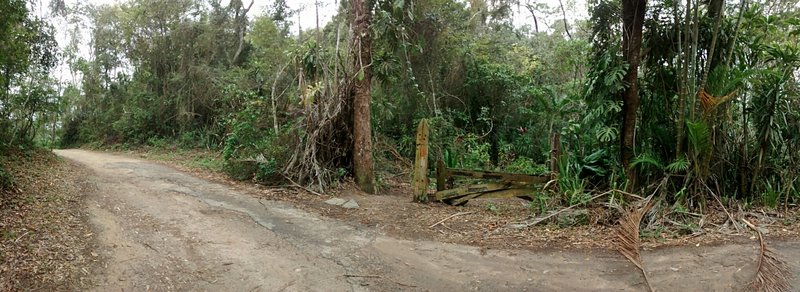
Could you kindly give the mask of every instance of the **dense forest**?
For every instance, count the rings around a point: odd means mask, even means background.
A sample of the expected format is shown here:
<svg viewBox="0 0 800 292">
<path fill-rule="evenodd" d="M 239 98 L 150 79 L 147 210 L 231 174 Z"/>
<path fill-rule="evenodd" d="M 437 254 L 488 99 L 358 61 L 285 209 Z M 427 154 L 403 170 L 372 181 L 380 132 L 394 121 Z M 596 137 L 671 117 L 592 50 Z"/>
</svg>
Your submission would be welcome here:
<svg viewBox="0 0 800 292">
<path fill-rule="evenodd" d="M 786 207 L 800 201 L 800 55 L 800 4 L 784 0 L 588 1 L 589 20 L 570 17 L 570 1 L 499 0 L 341 0 L 331 22 L 300 28 L 285 0 L 271 1 L 266 11 L 254 11 L 252 2 L 237 0 L 127 0 L 108 5 L 68 5 L 61 1 L 49 1 L 47 17 L 32 14 L 33 0 L 1 0 L 0 7 L 0 147 L 74 147 L 82 145 L 110 145 L 203 148 L 219 151 L 227 161 L 258 160 L 257 180 L 267 184 L 285 178 L 319 191 L 351 176 L 363 191 L 379 194 L 387 174 L 406 172 L 415 152 L 414 134 L 419 121 L 426 118 L 431 124 L 431 160 L 444 159 L 449 166 L 533 174 L 548 173 L 552 135 L 560 135 L 557 187 L 539 196 L 566 206 L 586 202 L 594 192 L 616 189 L 645 194 L 656 193 L 673 210 L 702 209 L 712 197 L 769 207 Z M 0 184 L 13 184 L 8 173 L 0 169 Z M 67 42 L 60 47 L 55 41 L 59 32 Z M 55 74 L 60 61 L 69 73 Z M 67 23 L 57 32 L 52 22 Z"/>
</svg>

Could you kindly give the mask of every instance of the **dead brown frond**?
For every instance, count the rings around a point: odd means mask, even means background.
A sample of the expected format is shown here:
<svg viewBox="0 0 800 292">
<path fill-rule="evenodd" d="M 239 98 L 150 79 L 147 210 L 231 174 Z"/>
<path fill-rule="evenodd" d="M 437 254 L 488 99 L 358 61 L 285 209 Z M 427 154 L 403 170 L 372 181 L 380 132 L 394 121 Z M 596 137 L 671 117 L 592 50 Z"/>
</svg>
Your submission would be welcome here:
<svg viewBox="0 0 800 292">
<path fill-rule="evenodd" d="M 639 234 L 641 220 L 653 205 L 652 199 L 652 195 L 642 200 L 638 205 L 641 207 L 633 207 L 626 211 L 620 221 L 619 229 L 617 229 L 618 243 L 617 249 L 622 254 L 641 271 L 647 287 L 649 291 L 653 291 L 648 278 L 647 273 L 642 264 L 640 250 L 641 245 L 640 232 Z"/>
<path fill-rule="evenodd" d="M 721 96 L 714 96 L 709 93 L 704 89 L 702 89 L 698 92 L 698 96 L 700 100 L 700 103 L 704 111 L 708 114 L 719 105 L 726 102 L 735 97 L 737 91 L 735 90 L 727 95 Z"/>
<path fill-rule="evenodd" d="M 790 281 L 792 277 L 791 269 L 787 263 L 775 252 L 767 246 L 762 234 L 758 228 L 743 218 L 742 221 L 758 234 L 760 246 L 760 252 L 757 264 L 756 272 L 753 281 L 750 283 L 755 291 L 777 292 L 792 291 Z"/>
</svg>

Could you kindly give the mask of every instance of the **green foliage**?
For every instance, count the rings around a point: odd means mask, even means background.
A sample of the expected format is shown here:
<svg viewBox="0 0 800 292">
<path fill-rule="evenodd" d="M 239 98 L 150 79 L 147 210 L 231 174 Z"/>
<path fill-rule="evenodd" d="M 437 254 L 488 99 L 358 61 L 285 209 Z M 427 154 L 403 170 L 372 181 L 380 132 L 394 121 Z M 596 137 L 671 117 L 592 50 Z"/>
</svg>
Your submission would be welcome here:
<svg viewBox="0 0 800 292">
<path fill-rule="evenodd" d="M 666 166 L 665 170 L 671 173 L 678 173 L 685 172 L 689 169 L 690 165 L 689 161 L 684 157 L 680 157 Z"/>
<path fill-rule="evenodd" d="M 586 181 L 581 175 L 582 166 L 577 162 L 566 157 L 562 157 L 558 163 L 559 169 L 558 180 L 559 190 L 562 195 L 562 202 L 568 205 L 574 205 L 583 203 L 591 196 L 587 193 L 586 186 Z"/>
<path fill-rule="evenodd" d="M 523 157 L 517 157 L 510 162 L 505 168 L 505 171 L 514 173 L 533 174 L 548 174 L 550 171 L 546 165 L 538 163 L 532 159 L 527 157 L 521 156 Z"/>
<path fill-rule="evenodd" d="M 532 215 L 533 214 L 543 214 L 547 211 L 548 207 L 548 203 L 549 203 L 551 199 L 547 192 L 537 192 L 533 200 L 528 203 L 528 207 Z"/>
<path fill-rule="evenodd" d="M 654 168 L 659 170 L 664 169 L 663 164 L 655 157 L 650 153 L 645 153 L 641 154 L 634 159 L 631 163 L 631 167 L 638 167 L 642 169 Z"/>
<path fill-rule="evenodd" d="M 0 49 L 0 140 L 3 144 L 14 145 L 20 143 L 29 143 L 39 138 L 51 139 L 52 130 L 45 133 L 39 131 L 47 126 L 56 127 L 53 123 L 54 117 L 59 111 L 60 101 L 54 90 L 54 80 L 48 76 L 49 70 L 57 64 L 57 45 L 54 36 L 55 32 L 53 26 L 41 19 L 29 13 L 27 8 L 28 2 L 20 0 L 11 0 L 0 3 L 0 10 L 3 16 L 0 20 L 0 35 L 3 39 Z"/>
</svg>

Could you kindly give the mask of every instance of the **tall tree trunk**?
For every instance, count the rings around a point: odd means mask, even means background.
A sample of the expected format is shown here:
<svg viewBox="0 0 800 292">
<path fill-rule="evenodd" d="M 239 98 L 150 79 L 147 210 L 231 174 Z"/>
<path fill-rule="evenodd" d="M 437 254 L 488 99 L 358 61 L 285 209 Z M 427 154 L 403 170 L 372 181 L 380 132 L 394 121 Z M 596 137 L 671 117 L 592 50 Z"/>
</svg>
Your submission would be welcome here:
<svg viewBox="0 0 800 292">
<path fill-rule="evenodd" d="M 633 155 L 637 114 L 637 110 L 639 103 L 637 76 L 641 57 L 640 55 L 642 40 L 643 23 L 646 9 L 647 0 L 622 0 L 623 40 L 623 56 L 626 60 L 629 66 L 624 79 L 628 86 L 623 94 L 623 119 L 621 135 L 621 159 L 628 179 L 635 183 L 635 173 L 630 166 Z"/>
<path fill-rule="evenodd" d="M 374 178 L 374 164 L 372 154 L 371 131 L 371 115 L 370 111 L 371 93 L 371 39 L 369 29 L 371 13 L 364 0 L 351 0 L 353 31 L 352 55 L 356 74 L 354 81 L 353 98 L 353 108 L 354 112 L 353 121 L 353 135 L 354 139 L 353 160 L 355 180 L 360 189 L 367 193 L 375 193 Z"/>
<path fill-rule="evenodd" d="M 689 41 L 688 37 L 689 27 L 689 12 L 691 9 L 691 0 L 686 0 L 686 16 L 683 29 L 679 25 L 679 14 L 677 1 L 674 2 L 675 24 L 677 29 L 678 49 L 678 70 L 679 74 L 678 93 L 678 116 L 676 126 L 676 159 L 683 157 L 683 145 L 685 130 L 686 102 L 688 91 L 687 91 L 688 67 L 688 57 Z M 682 35 L 681 29 L 684 30 Z"/>
</svg>

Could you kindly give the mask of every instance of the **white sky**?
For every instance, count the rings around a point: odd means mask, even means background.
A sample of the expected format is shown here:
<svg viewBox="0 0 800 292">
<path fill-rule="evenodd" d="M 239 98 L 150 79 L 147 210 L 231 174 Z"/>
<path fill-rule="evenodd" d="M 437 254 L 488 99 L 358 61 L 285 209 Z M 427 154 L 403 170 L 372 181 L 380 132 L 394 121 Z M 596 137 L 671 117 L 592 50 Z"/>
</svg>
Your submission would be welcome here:
<svg viewBox="0 0 800 292">
<path fill-rule="evenodd" d="M 316 27 L 316 15 L 315 2 L 319 9 L 320 27 L 324 27 L 335 14 L 339 4 L 339 0 L 287 0 L 287 5 L 293 10 L 298 12 L 292 19 L 293 25 L 291 29 L 296 34 L 299 24 L 304 30 Z M 551 14 L 547 15 L 543 11 L 537 14 L 540 30 L 547 30 L 547 26 L 552 26 L 554 22 L 562 18 L 558 0 L 518 0 L 523 3 L 539 3 L 548 5 L 554 9 Z M 588 19 L 588 11 L 586 5 L 586 0 L 562 0 L 566 11 L 566 17 L 572 25 L 576 19 Z M 524 5 L 515 6 L 513 8 L 514 17 L 513 21 L 514 25 L 520 27 L 526 25 L 533 26 L 533 19 Z M 56 29 L 56 39 L 62 48 L 66 46 L 69 26 L 60 19 L 53 22 Z M 275 0 L 255 0 L 253 7 L 249 13 L 250 18 L 266 13 Z M 99 5 L 125 2 L 117 0 L 65 0 L 67 6 L 73 6 L 78 3 L 82 4 Z M 55 75 L 63 81 L 75 80 L 76 76 L 70 76 L 65 61 L 61 59 L 61 63 L 55 70 Z M 41 16 L 49 16 L 48 0 L 37 0 L 33 5 L 33 12 Z M 83 31 L 81 53 L 84 58 L 89 58 L 89 38 L 88 33 Z M 223 5 L 227 5 L 228 0 L 222 0 Z M 250 0 L 242 0 L 246 6 Z"/>
</svg>

